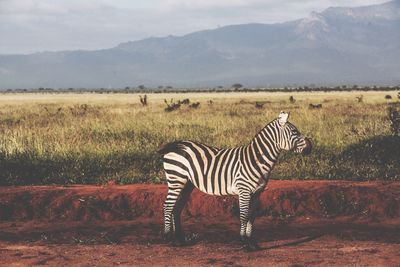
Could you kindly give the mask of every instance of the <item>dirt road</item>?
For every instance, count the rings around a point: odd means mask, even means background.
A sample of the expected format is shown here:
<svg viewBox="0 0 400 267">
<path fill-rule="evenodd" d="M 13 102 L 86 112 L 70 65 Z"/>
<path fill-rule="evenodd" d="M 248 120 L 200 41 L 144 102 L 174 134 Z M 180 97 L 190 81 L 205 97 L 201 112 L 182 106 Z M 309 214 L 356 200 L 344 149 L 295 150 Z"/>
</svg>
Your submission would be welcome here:
<svg viewBox="0 0 400 267">
<path fill-rule="evenodd" d="M 367 266 L 400 266 L 400 183 L 377 183 L 323 182 L 272 181 L 269 188 L 262 196 L 255 228 L 255 233 L 263 250 L 249 253 L 242 250 L 238 238 L 239 221 L 236 199 L 210 197 L 195 191 L 183 215 L 183 222 L 186 233 L 198 233 L 198 240 L 195 245 L 187 247 L 172 247 L 164 244 L 161 238 L 162 212 L 162 201 L 165 196 L 165 186 L 144 185 L 99 187 L 93 186 L 59 187 L 0 187 L 0 266 L 27 266 L 31 265 L 50 266 L 111 266 L 115 265 L 130 266 L 169 266 L 173 265 L 190 266 L 208 265 L 219 266 L 333 266 Z"/>
</svg>

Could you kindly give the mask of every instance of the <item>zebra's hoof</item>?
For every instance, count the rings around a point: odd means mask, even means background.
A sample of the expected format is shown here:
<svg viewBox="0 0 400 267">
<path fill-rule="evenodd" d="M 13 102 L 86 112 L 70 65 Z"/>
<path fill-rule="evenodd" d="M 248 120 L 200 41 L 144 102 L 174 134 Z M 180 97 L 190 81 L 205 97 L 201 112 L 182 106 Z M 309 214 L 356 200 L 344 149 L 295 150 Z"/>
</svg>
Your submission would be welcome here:
<svg viewBox="0 0 400 267">
<path fill-rule="evenodd" d="M 191 245 L 195 243 L 196 243 L 196 242 L 198 239 L 198 235 L 197 233 L 193 233 L 189 235 L 187 235 L 185 236 L 185 240 L 186 244 Z"/>
<path fill-rule="evenodd" d="M 249 252 L 261 250 L 262 249 L 253 239 L 246 237 L 241 237 L 241 240 L 244 245 L 243 248 L 247 251 Z"/>
<path fill-rule="evenodd" d="M 244 247 L 247 252 L 249 252 L 258 251 L 262 249 L 257 243 L 253 242 L 249 242 L 249 243 L 244 246 L 246 247 Z"/>
<path fill-rule="evenodd" d="M 193 234 L 177 237 L 174 239 L 173 244 L 175 246 L 189 246 L 195 244 L 198 238 L 198 235 L 193 233 Z"/>
<path fill-rule="evenodd" d="M 169 243 L 173 242 L 174 240 L 174 236 L 172 232 L 167 232 L 169 233 L 165 233 L 163 234 L 163 238 L 164 242 Z"/>
<path fill-rule="evenodd" d="M 186 244 L 185 240 L 180 238 L 177 238 L 172 241 L 172 245 L 178 247 L 185 246 Z"/>
</svg>

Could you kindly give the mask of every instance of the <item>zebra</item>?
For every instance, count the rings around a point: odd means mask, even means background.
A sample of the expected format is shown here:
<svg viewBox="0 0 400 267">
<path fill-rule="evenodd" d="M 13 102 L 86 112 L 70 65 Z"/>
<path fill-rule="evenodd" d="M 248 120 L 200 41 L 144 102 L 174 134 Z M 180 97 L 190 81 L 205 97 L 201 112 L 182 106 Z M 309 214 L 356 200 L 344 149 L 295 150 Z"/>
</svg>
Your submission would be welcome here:
<svg viewBox="0 0 400 267">
<path fill-rule="evenodd" d="M 289 114 L 282 111 L 277 118 L 266 125 L 247 145 L 228 149 L 220 149 L 193 141 L 176 141 L 162 146 L 158 151 L 163 157 L 163 165 L 168 186 L 168 193 L 164 205 L 164 237 L 166 241 L 176 245 L 183 245 L 191 242 L 184 235 L 181 229 L 180 215 L 194 187 L 205 193 L 218 196 L 227 195 L 238 195 L 239 201 L 240 227 L 240 239 L 246 249 L 250 251 L 260 249 L 252 235 L 252 230 L 255 218 L 255 206 L 260 194 L 266 187 L 271 172 L 282 150 L 292 150 L 296 153 L 300 153 L 304 155 L 311 153 L 312 145 L 309 139 L 303 136 L 294 125 L 288 122 Z"/>
</svg>

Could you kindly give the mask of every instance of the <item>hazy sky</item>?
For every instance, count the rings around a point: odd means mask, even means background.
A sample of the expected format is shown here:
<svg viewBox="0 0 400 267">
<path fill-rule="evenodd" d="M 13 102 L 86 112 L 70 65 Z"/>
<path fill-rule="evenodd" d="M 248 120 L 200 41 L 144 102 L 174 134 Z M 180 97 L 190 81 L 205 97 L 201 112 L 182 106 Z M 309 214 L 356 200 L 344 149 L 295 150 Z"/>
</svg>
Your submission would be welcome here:
<svg viewBox="0 0 400 267">
<path fill-rule="evenodd" d="M 23 53 L 52 50 L 95 49 L 113 47 L 119 43 L 153 36 L 180 35 L 199 30 L 215 28 L 226 25 L 257 22 L 262 23 L 274 23 L 306 17 L 312 11 L 321 11 L 330 6 L 357 6 L 383 3 L 389 0 L 264 0 L 147 0 L 140 1 L 136 0 L 0 0 L 0 54 Z"/>
</svg>

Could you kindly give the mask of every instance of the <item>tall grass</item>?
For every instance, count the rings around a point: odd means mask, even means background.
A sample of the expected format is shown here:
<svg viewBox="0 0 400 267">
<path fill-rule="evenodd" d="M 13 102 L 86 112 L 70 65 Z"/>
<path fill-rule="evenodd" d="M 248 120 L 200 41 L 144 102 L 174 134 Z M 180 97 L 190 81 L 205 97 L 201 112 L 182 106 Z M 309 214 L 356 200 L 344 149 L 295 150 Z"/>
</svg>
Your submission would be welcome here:
<svg viewBox="0 0 400 267">
<path fill-rule="evenodd" d="M 220 147 L 231 147 L 246 144 L 260 129 L 277 116 L 280 110 L 291 110 L 291 120 L 303 134 L 312 138 L 315 149 L 310 157 L 302 157 L 289 152 L 283 155 L 272 174 L 272 178 L 279 179 L 297 178 L 302 179 L 315 178 L 369 180 L 374 179 L 393 180 L 400 179 L 400 143 L 397 137 L 390 137 L 390 126 L 387 116 L 387 100 L 383 99 L 388 92 L 375 92 L 363 93 L 364 101 L 360 104 L 355 97 L 361 93 L 229 93 L 149 94 L 147 107 L 140 104 L 138 95 L 60 94 L 0 94 L 0 184 L 34 184 L 103 183 L 113 179 L 121 183 L 144 182 L 163 182 L 161 159 L 156 150 L 160 145 L 174 140 L 189 139 Z M 202 103 L 198 109 L 191 109 L 184 105 L 174 112 L 165 112 L 164 98 L 178 100 L 186 98 Z M 322 109 L 309 109 L 309 103 L 322 103 Z M 255 109 L 255 102 L 265 102 L 263 109 Z M 291 94 L 296 100 L 295 104 L 288 101 Z M 207 100 L 212 100 L 214 104 L 208 104 Z"/>
</svg>

